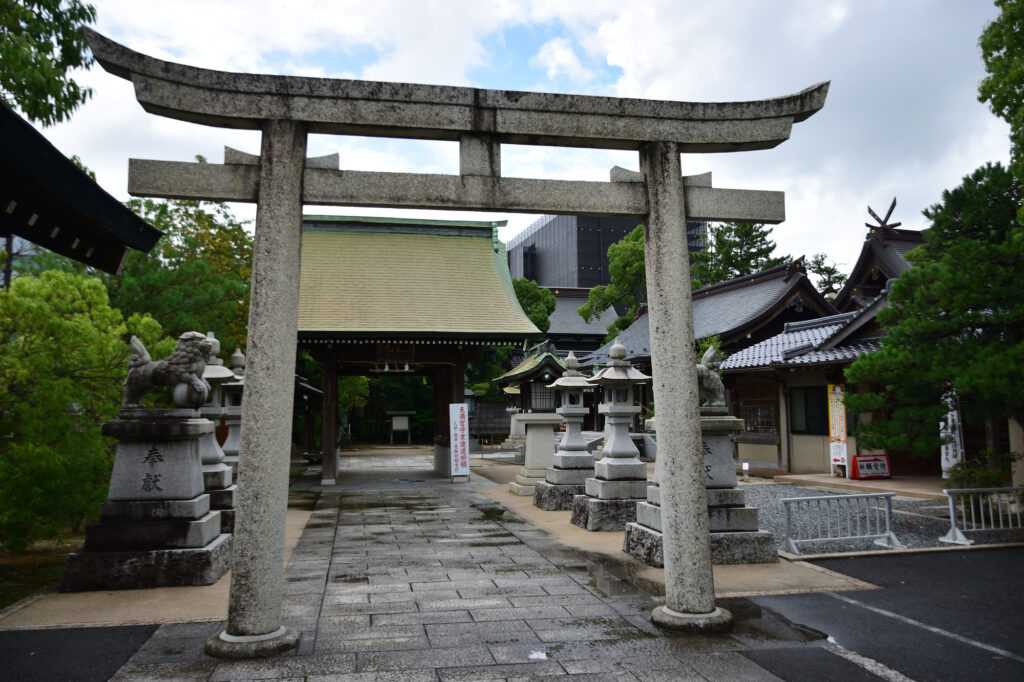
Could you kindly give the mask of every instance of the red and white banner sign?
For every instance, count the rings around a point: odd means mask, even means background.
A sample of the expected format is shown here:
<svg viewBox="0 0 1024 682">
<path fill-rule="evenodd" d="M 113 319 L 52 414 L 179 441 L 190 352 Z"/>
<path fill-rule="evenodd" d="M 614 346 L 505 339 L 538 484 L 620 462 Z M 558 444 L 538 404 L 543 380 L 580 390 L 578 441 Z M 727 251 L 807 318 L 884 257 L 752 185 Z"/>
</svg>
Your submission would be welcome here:
<svg viewBox="0 0 1024 682">
<path fill-rule="evenodd" d="M 452 476 L 469 476 L 470 472 L 469 463 L 469 456 L 468 407 L 467 403 L 450 404 L 450 435 L 452 466 Z"/>
</svg>

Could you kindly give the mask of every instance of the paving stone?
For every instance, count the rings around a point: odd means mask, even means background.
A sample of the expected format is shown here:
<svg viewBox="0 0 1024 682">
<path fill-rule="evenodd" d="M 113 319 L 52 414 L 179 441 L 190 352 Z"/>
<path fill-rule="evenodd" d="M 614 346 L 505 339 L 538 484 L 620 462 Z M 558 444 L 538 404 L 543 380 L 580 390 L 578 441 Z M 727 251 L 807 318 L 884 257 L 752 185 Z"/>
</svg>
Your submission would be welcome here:
<svg viewBox="0 0 1024 682">
<path fill-rule="evenodd" d="M 457 661 L 468 666 L 479 665 L 492 665 L 495 661 L 487 646 L 472 646 L 468 647 L 446 648 L 419 651 L 374 652 L 357 654 L 358 671 L 415 670 L 433 669 L 450 666 L 452 662 Z"/>
<path fill-rule="evenodd" d="M 475 621 L 510 620 L 522 620 L 536 618 L 555 618 L 566 615 L 568 613 L 562 606 L 534 606 L 532 607 L 490 608 L 486 609 L 471 610 L 470 613 Z"/>
<path fill-rule="evenodd" d="M 523 679 L 533 679 L 543 677 L 565 675 L 565 671 L 559 663 L 546 661 L 526 664 L 516 664 L 494 665 L 483 667 L 473 666 L 442 668 L 437 671 L 441 682 L 466 682 L 470 681 L 477 682 L 495 679 L 508 679 L 512 677 L 523 676 Z"/>
<path fill-rule="evenodd" d="M 374 625 L 413 624 L 469 622 L 473 620 L 468 611 L 447 611 L 417 612 L 381 614 L 373 614 L 371 622 Z"/>
<path fill-rule="evenodd" d="M 430 597 L 418 598 L 416 601 L 421 611 L 446 611 L 462 609 L 472 610 L 477 609 L 485 609 L 505 607 L 516 604 L 510 604 L 510 599 L 498 596 L 499 597 L 488 597 L 464 599 L 457 598 L 453 599 L 435 599 Z"/>
<path fill-rule="evenodd" d="M 323 641 L 318 639 L 316 647 L 316 654 L 348 652 L 356 653 L 380 651 L 419 650 L 430 649 L 431 643 L 424 635 L 411 637 L 383 637 L 363 639 L 335 639 Z"/>
<path fill-rule="evenodd" d="M 407 601 L 380 603 L 359 603 L 349 604 L 341 603 L 335 604 L 328 601 L 334 597 L 325 597 L 325 602 L 320 612 L 326 615 L 349 614 L 368 614 L 372 615 L 385 614 L 394 614 L 417 611 L 416 601 Z"/>
<path fill-rule="evenodd" d="M 662 656 L 648 657 L 627 657 L 619 659 L 598 658 L 585 660 L 562 661 L 561 664 L 569 674 L 575 675 L 588 674 L 606 674 L 622 671 L 637 674 L 649 671 L 665 671 L 677 675 L 679 680 L 704 680 L 675 656 Z"/>
<path fill-rule="evenodd" d="M 273 679 L 291 677 L 303 677 L 313 675 L 335 675 L 356 672 L 356 654 L 334 654 L 326 656 L 310 656 L 286 658 L 227 661 L 218 663 L 209 679 L 213 682 L 248 680 Z"/>
<path fill-rule="evenodd" d="M 305 682 L 435 682 L 436 678 L 433 672 L 405 671 L 389 672 L 373 672 L 351 673 L 339 675 L 319 676 L 309 676 L 305 678 Z"/>
<path fill-rule="evenodd" d="M 179 681 L 183 682 L 200 681 L 205 682 L 210 679 L 217 662 L 210 659 L 206 661 L 195 661 L 187 663 L 173 663 L 152 665 L 128 663 L 123 666 L 110 678 L 110 682 L 160 682 Z"/>
</svg>

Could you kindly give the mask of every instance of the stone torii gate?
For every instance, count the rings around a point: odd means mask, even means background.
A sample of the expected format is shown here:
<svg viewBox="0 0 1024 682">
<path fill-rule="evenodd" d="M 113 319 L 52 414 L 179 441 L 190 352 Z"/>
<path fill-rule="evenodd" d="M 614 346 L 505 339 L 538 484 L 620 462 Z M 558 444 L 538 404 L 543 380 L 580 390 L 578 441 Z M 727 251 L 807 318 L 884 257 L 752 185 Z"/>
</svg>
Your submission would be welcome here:
<svg viewBox="0 0 1024 682">
<path fill-rule="evenodd" d="M 680 153 L 731 152 L 774 148 L 789 137 L 792 127 L 824 106 L 828 83 L 777 99 L 729 103 L 696 103 L 502 91 L 455 87 L 226 73 L 167 62 L 139 54 L 86 28 L 91 51 L 105 70 L 132 81 L 138 102 L 150 113 L 206 125 L 263 131 L 259 164 L 196 164 L 132 159 L 129 163 L 129 192 L 141 196 L 257 203 L 246 382 L 241 434 L 242 480 L 238 494 L 227 629 L 207 642 L 209 654 L 236 657 L 268 655 L 294 647 L 299 635 L 282 624 L 281 609 L 292 377 L 295 350 L 302 204 L 474 210 L 637 217 L 644 222 L 653 372 L 661 446 L 666 604 L 651 615 L 660 625 L 698 631 L 727 627 L 732 617 L 714 603 L 699 426 L 696 370 L 692 358 L 693 329 L 685 219 L 781 222 L 784 218 L 784 193 L 712 188 L 710 174 L 683 178 Z M 306 163 L 306 137 L 318 133 L 458 141 L 461 150 L 459 175 L 345 171 Z M 638 150 L 641 173 L 614 172 L 611 182 L 583 182 L 501 177 L 500 150 L 502 143 Z"/>
</svg>

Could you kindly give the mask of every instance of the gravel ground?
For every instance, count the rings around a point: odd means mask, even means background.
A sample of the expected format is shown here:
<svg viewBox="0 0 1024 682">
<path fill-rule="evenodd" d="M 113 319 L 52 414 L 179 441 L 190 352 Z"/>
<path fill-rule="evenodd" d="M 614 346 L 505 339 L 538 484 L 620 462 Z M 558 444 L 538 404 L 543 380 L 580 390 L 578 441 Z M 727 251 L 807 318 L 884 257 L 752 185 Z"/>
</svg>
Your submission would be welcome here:
<svg viewBox="0 0 1024 682">
<path fill-rule="evenodd" d="M 893 500 L 893 532 L 901 543 L 908 548 L 949 547 L 947 543 L 939 542 L 938 538 L 946 534 L 950 529 L 947 503 L 938 501 L 896 496 Z M 785 536 L 785 512 L 781 499 L 795 497 L 814 497 L 837 494 L 830 491 L 787 484 L 750 484 L 742 487 L 746 492 L 746 504 L 759 509 L 759 525 L 761 529 L 771 531 L 774 535 L 777 546 L 782 549 Z M 852 540 L 798 543 L 802 554 L 834 553 L 852 551 L 884 551 L 885 548 L 875 545 L 873 539 L 856 539 Z M 977 545 L 1024 541 L 1024 531 L 986 531 L 969 533 L 968 537 Z M 810 523 L 814 529 L 820 521 L 818 517 L 809 518 L 805 515 L 801 520 L 805 524 Z M 866 514 L 861 512 L 862 523 Z"/>
</svg>

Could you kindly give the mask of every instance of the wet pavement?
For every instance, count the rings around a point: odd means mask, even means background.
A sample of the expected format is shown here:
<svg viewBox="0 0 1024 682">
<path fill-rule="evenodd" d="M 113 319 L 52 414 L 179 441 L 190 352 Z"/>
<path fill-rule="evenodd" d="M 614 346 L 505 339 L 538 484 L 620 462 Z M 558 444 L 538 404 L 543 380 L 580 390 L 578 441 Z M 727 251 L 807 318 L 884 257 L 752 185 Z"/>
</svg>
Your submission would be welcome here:
<svg viewBox="0 0 1024 682">
<path fill-rule="evenodd" d="M 315 504 L 287 564 L 283 622 L 301 632 L 300 647 L 277 658 L 229 662 L 204 655 L 204 640 L 224 626 L 222 622 L 173 622 L 135 627 L 86 627 L 0 631 L 0 656 L 11 679 L 138 680 L 525 680 L 559 676 L 600 680 L 836 680 L 901 679 L 899 660 L 856 639 L 844 639 L 841 594 L 863 603 L 896 603 L 869 583 L 802 562 L 716 568 L 716 587 L 727 586 L 726 594 L 772 595 L 717 599 L 735 615 L 735 628 L 729 634 L 701 636 L 664 632 L 651 623 L 650 613 L 661 601 L 635 585 L 651 586 L 631 573 L 628 558 L 618 550 L 595 551 L 598 543 L 608 544 L 614 534 L 571 534 L 554 518 L 560 512 L 541 512 L 476 474 L 487 467 L 477 464 L 470 485 L 433 476 L 431 455 L 401 450 L 343 457 L 339 485 L 321 488 L 316 468 L 292 482 L 292 499 Z M 862 619 L 855 630 L 868 633 L 879 626 Z M 125 599 L 124 593 L 106 593 L 109 606 Z M 177 595 L 210 588 L 175 588 Z M 808 599 L 817 600 L 811 612 L 801 608 Z M 782 596 L 818 590 L 819 596 Z M 83 623 L 72 613 L 64 623 Z M 83 648 L 104 656 L 85 656 Z M 840 609 L 821 609 L 820 602 Z"/>
<path fill-rule="evenodd" d="M 436 478 L 424 467 L 425 457 L 345 458 L 341 485 L 327 488 L 320 496 L 286 570 L 285 623 L 302 633 L 299 649 L 276 659 L 225 662 L 202 654 L 203 643 L 220 623 L 162 625 L 114 676 L 116 680 L 163 679 L 226 680 L 283 679 L 328 680 L 514 680 L 570 675 L 584 679 L 661 680 L 777 680 L 751 654 L 766 649 L 811 649 L 825 643 L 818 634 L 797 628 L 770 611 L 743 599 L 721 600 L 737 617 L 737 627 L 729 635 L 697 636 L 666 633 L 651 624 L 649 613 L 659 603 L 643 591 L 528 524 L 467 485 Z M 292 487 L 316 487 L 315 475 Z M 807 655 L 836 658 L 825 648 Z"/>
</svg>

